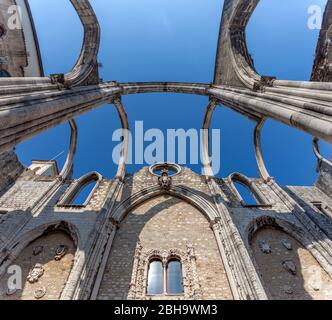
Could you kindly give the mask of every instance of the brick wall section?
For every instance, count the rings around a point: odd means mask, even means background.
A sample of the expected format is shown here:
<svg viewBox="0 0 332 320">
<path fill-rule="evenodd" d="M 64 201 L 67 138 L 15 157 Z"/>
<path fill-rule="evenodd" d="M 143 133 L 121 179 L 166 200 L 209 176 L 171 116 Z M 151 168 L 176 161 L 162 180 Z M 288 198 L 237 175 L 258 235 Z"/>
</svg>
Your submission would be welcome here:
<svg viewBox="0 0 332 320">
<path fill-rule="evenodd" d="M 23 179 L 19 179 L 4 195 L 0 197 L 0 208 L 4 208 L 10 210 L 25 210 L 30 207 L 32 207 L 39 198 L 49 189 L 52 184 L 52 181 L 31 181 Z"/>
<path fill-rule="evenodd" d="M 282 231 L 270 228 L 263 228 L 254 235 L 252 243 L 252 248 L 255 259 L 258 266 L 258 270 L 266 289 L 271 294 L 272 299 L 283 300 L 309 300 L 313 299 L 332 300 L 332 280 L 316 261 L 309 251 L 302 246 L 295 240 Z M 283 268 L 282 263 L 285 259 L 293 261 L 297 268 L 297 274 L 293 275 Z M 259 247 L 259 241 L 267 241 L 273 251 L 269 254 L 263 253 Z M 285 248 L 281 242 L 284 238 L 292 244 L 293 249 L 290 251 Z M 289 289 L 290 286 L 293 293 L 286 293 Z"/>
<path fill-rule="evenodd" d="M 162 196 L 151 200 L 141 205 L 128 215 L 120 226 L 108 260 L 98 299 L 126 299 L 133 270 L 133 260 L 137 242 L 140 241 L 144 249 L 168 250 L 173 248 L 186 250 L 186 244 L 192 244 L 195 250 L 197 270 L 199 281 L 203 294 L 202 299 L 233 299 L 214 235 L 204 215 L 192 206 L 176 198 L 166 196 Z"/>
<path fill-rule="evenodd" d="M 186 202 L 172 197 L 161 196 L 150 200 L 132 210 L 121 224 L 111 250 L 98 299 L 123 299 L 127 298 L 133 267 L 133 258 L 138 240 L 143 246 L 144 251 L 151 249 L 163 250 L 178 249 L 186 251 L 187 244 L 193 244 L 197 260 L 197 272 L 204 299 L 233 299 L 214 235 L 207 220 L 203 214 Z M 81 242 L 81 249 L 88 253 L 91 248 L 89 240 L 95 236 L 102 213 L 101 209 L 113 181 L 103 180 L 93 195 L 88 206 L 84 208 L 58 207 L 57 202 L 68 189 L 68 184 L 62 185 L 45 203 L 43 207 L 32 215 L 28 208 L 36 204 L 44 192 L 48 190 L 55 181 L 44 179 L 35 176 L 26 170 L 15 183 L 0 198 L 0 208 L 7 207 L 11 213 L 0 216 L 0 245 L 4 247 L 8 238 L 30 218 L 28 222 L 20 232 L 23 235 L 34 230 L 42 225 L 65 220 L 77 229 Z M 223 191 L 222 198 L 249 251 L 251 247 L 248 241 L 248 228 L 255 219 L 267 216 L 281 220 L 285 220 L 300 228 L 304 228 L 293 214 L 284 196 L 272 185 L 263 183 L 260 179 L 254 179 L 253 182 L 265 197 L 273 203 L 272 207 L 264 208 L 244 208 L 230 190 L 226 180 L 218 180 Z M 289 187 L 285 189 L 306 211 L 321 229 L 328 235 L 332 237 L 331 219 L 323 215 L 310 205 L 310 201 L 321 201 L 332 207 L 331 198 L 318 187 Z M 158 184 L 158 179 L 145 167 L 133 175 L 126 175 L 124 187 L 117 200 L 118 204 L 139 191 Z M 194 191 L 212 204 L 213 200 L 204 178 L 184 167 L 182 172 L 171 179 L 174 186 L 183 186 Z M 299 252 L 299 263 L 309 270 L 308 266 L 319 266 L 314 258 L 300 246 L 293 251 Z M 285 298 L 296 299 L 306 295 L 310 298 L 302 287 L 301 295 L 295 292 Z M 305 287 L 311 297 L 319 299 L 322 291 L 312 293 Z M 270 230 L 263 236 L 269 239 L 276 234 Z M 324 285 L 329 286 L 330 280 L 324 274 Z M 278 298 L 282 297 L 279 288 L 274 294 Z M 278 269 L 277 261 L 270 261 Z M 272 291 L 275 284 L 272 278 Z M 165 297 L 178 299 L 183 297 Z M 49 299 L 55 298 L 53 293 Z M 297 285 L 301 289 L 299 280 Z M 22 252 L 23 256 L 27 249 Z"/>
<path fill-rule="evenodd" d="M 329 197 L 317 187 L 286 187 L 285 189 L 299 204 L 306 212 L 317 225 L 332 239 L 332 199 Z M 321 202 L 324 206 L 326 205 L 330 208 L 330 212 L 325 213 L 321 211 L 313 205 L 313 202 Z"/>
</svg>

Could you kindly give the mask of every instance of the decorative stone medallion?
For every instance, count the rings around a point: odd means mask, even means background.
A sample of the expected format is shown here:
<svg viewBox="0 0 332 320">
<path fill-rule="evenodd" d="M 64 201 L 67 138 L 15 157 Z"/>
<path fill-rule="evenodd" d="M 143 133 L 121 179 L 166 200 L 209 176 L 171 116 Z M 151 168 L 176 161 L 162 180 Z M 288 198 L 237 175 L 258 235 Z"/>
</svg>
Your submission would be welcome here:
<svg viewBox="0 0 332 320">
<path fill-rule="evenodd" d="M 281 242 L 284 247 L 288 250 L 291 251 L 293 249 L 292 244 L 292 243 L 285 239 L 284 238 Z"/>
<path fill-rule="evenodd" d="M 285 270 L 287 270 L 290 274 L 295 275 L 297 274 L 297 269 L 295 263 L 291 260 L 286 260 L 282 262 L 282 266 L 283 266 Z"/>
<path fill-rule="evenodd" d="M 56 250 L 54 258 L 56 261 L 60 261 L 66 254 L 68 250 L 68 247 L 64 245 L 59 245 Z"/>
<path fill-rule="evenodd" d="M 41 288 L 36 289 L 34 293 L 34 297 L 37 299 L 40 299 L 44 297 L 46 293 L 46 288 L 43 287 Z"/>
<path fill-rule="evenodd" d="M 33 248 L 33 255 L 36 256 L 43 252 L 44 248 L 43 246 L 37 246 Z"/>
<path fill-rule="evenodd" d="M 172 178 L 169 176 L 168 171 L 164 170 L 161 171 L 161 175 L 158 179 L 158 182 L 161 188 L 165 190 L 170 190 L 172 185 Z"/>
<path fill-rule="evenodd" d="M 29 275 L 28 273 L 27 279 L 29 283 L 34 283 L 38 281 L 40 277 L 44 274 L 44 269 L 42 265 L 38 263 L 37 263 L 31 271 L 30 269 Z"/>
<path fill-rule="evenodd" d="M 262 252 L 266 254 L 270 254 L 272 251 L 270 246 L 269 243 L 263 240 L 261 241 L 259 241 L 259 246 Z"/>
</svg>

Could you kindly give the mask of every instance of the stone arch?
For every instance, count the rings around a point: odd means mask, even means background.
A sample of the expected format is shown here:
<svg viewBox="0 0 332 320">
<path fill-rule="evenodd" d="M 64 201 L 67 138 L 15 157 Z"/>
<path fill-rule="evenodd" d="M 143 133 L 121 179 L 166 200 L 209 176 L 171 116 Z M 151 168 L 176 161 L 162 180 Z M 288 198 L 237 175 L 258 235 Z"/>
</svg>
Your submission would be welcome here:
<svg viewBox="0 0 332 320">
<path fill-rule="evenodd" d="M 167 191 L 160 189 L 159 185 L 153 187 L 144 189 L 136 193 L 122 202 L 114 211 L 112 217 L 117 223 L 121 223 L 124 219 L 127 214 L 136 207 L 145 202 L 162 195 L 169 195 L 177 198 L 189 203 L 198 209 L 206 218 L 209 222 L 213 222 L 219 215 L 216 209 L 205 199 L 203 197 L 192 190 L 183 186 L 175 186 L 171 188 L 172 189 Z"/>
<path fill-rule="evenodd" d="M 314 138 L 313 141 L 313 150 L 318 162 L 318 167 L 319 169 L 322 165 L 324 163 L 330 166 L 332 166 L 332 162 L 329 160 L 323 157 L 323 156 L 320 152 L 319 144 L 319 140 L 318 138 Z"/>
<path fill-rule="evenodd" d="M 211 226 L 214 219 L 209 212 L 209 205 L 204 201 L 205 207 L 188 195 L 183 195 L 184 190 L 177 190 L 173 187 L 173 192 L 163 192 L 159 187 L 146 189 L 139 193 L 140 197 L 136 194 L 130 198 L 134 201 L 127 200 L 114 211 L 113 220 L 119 227 L 110 251 L 97 297 L 99 299 L 146 299 L 144 288 L 146 288 L 147 266 L 148 257 L 157 255 L 163 258 L 173 256 L 180 256 L 186 274 L 190 279 L 184 279 L 186 289 L 184 296 L 174 297 L 180 299 L 199 299 L 204 297 L 208 298 L 212 291 L 217 290 L 216 296 L 221 299 L 234 299 L 229 283 L 229 275 L 226 273 L 218 244 Z M 116 289 L 121 281 L 121 290 Z M 120 269 L 128 271 L 120 273 Z M 198 283 L 198 277 L 202 283 Z M 164 252 L 170 253 L 165 256 Z"/>
<path fill-rule="evenodd" d="M 103 178 L 98 172 L 90 172 L 73 182 L 60 200 L 58 204 L 58 206 L 76 206 L 72 203 L 82 191 L 91 183 L 95 183 L 94 187 L 93 188 L 89 193 L 89 194 L 83 203 L 78 206 L 83 206 L 83 207 L 87 206 L 93 195 L 99 186 Z"/>
<path fill-rule="evenodd" d="M 269 206 L 271 205 L 264 195 L 262 193 L 251 180 L 247 177 L 239 173 L 233 173 L 228 178 L 230 186 L 231 191 L 235 194 L 238 200 L 240 201 L 241 205 L 245 207 L 249 206 L 243 198 L 239 192 L 234 183 L 238 183 L 246 188 L 252 195 L 255 200 L 258 203 L 252 206 Z"/>
<path fill-rule="evenodd" d="M 301 228 L 287 221 L 278 219 L 273 217 L 264 216 L 255 220 L 247 227 L 248 241 L 251 253 L 254 263 L 261 278 L 262 283 L 270 299 L 281 300 L 292 300 L 331 299 L 332 280 L 320 258 L 319 254 L 314 248 L 311 240 Z"/>
<path fill-rule="evenodd" d="M 100 27 L 96 16 L 91 5 L 88 0 L 70 0 L 81 20 L 84 30 L 84 39 L 80 55 L 72 71 L 65 76 L 66 85 L 73 86 L 82 85 L 84 82 L 90 84 L 98 84 L 99 82 L 97 59 L 100 42 Z"/>
<path fill-rule="evenodd" d="M 203 174 L 208 177 L 212 177 L 215 176 L 212 166 L 212 162 L 210 156 L 210 151 L 211 146 L 210 137 L 210 132 L 212 124 L 213 117 L 217 108 L 221 103 L 219 100 L 211 99 L 207 105 L 202 126 L 202 154 Z M 256 123 L 256 125 L 253 131 L 253 136 L 254 148 L 258 171 L 262 179 L 267 183 L 271 178 L 266 168 L 262 150 L 261 141 L 261 130 L 265 122 L 265 118 L 261 118 L 256 115 L 252 113 L 244 112 L 238 110 L 239 113 L 249 119 Z"/>
<path fill-rule="evenodd" d="M 45 88 L 50 88 L 50 85 L 55 85 L 53 86 L 56 91 L 59 84 L 71 87 L 88 84 L 99 84 L 98 66 L 97 59 L 100 43 L 100 28 L 98 20 L 89 1 L 87 0 L 70 0 L 71 3 L 78 15 L 83 27 L 84 34 L 83 41 L 80 53 L 76 63 L 70 72 L 65 75 L 63 74 L 55 74 L 48 77 L 30 78 L 15 78 L 15 84 L 37 84 Z"/>
<path fill-rule="evenodd" d="M 70 139 L 70 144 L 66 160 L 64 165 L 59 175 L 63 181 L 70 177 L 71 171 L 72 173 L 74 159 L 77 147 L 78 139 L 78 130 L 76 122 L 74 119 L 72 119 L 68 121 L 71 130 Z"/>
<path fill-rule="evenodd" d="M 256 1 L 255 8 L 247 19 L 245 35 L 246 48 L 245 52 L 250 52 L 249 57 L 253 62 L 251 68 L 258 74 L 265 78 L 265 76 L 271 76 L 272 83 L 274 78 L 281 79 L 285 79 L 304 80 L 309 81 L 312 70 L 313 61 L 312 57 L 315 53 L 319 33 L 318 26 L 313 27 L 317 30 L 313 30 L 309 26 L 310 15 L 308 9 L 312 4 L 300 0 L 294 1 L 289 5 L 284 6 L 274 1 L 262 0 Z M 321 6 L 323 1 L 318 1 L 317 5 Z M 302 52 L 309 52 L 303 56 Z M 283 24 L 279 25 L 282 18 Z M 302 26 L 309 24 L 306 28 Z M 249 6 L 246 10 L 251 9 Z M 241 15 L 246 15 L 246 12 Z"/>
<path fill-rule="evenodd" d="M 8 254 L 2 261 L 0 271 L 1 276 L 0 281 L 0 293 L 1 299 L 16 300 L 32 300 L 36 299 L 51 300 L 56 300 L 61 299 L 63 293 L 68 291 L 68 280 L 79 257 L 79 251 L 82 246 L 78 231 L 76 227 L 70 223 L 63 221 L 55 221 L 41 225 L 27 232 L 22 236 L 12 242 L 10 250 L 7 250 Z M 8 287 L 7 282 L 10 276 L 9 271 L 13 267 L 18 266 L 22 272 L 22 288 L 17 290 L 7 291 Z M 42 269 L 41 275 L 31 278 L 31 270 Z M 39 298 L 37 294 L 37 290 L 44 291 Z"/>
<path fill-rule="evenodd" d="M 68 124 L 70 131 L 69 145 L 66 157 L 66 159 L 59 173 L 58 166 L 58 162 L 55 160 L 49 160 L 44 161 L 45 155 L 41 157 L 42 159 L 35 160 L 39 163 L 38 167 L 33 166 L 30 173 L 36 176 L 34 177 L 38 180 L 40 176 L 42 176 L 41 180 L 46 177 L 42 174 L 40 175 L 38 172 L 39 169 L 43 168 L 42 162 L 49 164 L 53 162 L 55 167 L 54 171 L 54 175 L 46 176 L 49 178 L 56 178 L 60 181 L 64 181 L 68 179 L 72 175 L 73 164 L 76 152 L 78 141 L 78 129 L 75 119 L 68 120 Z M 44 143 L 46 145 L 51 142 L 51 136 L 48 136 Z M 33 139 L 22 148 L 29 149 L 29 143 L 33 141 Z M 38 137 L 38 136 L 31 139 L 40 138 L 45 138 L 43 137 Z M 18 154 L 22 153 L 22 151 L 19 151 Z M 31 160 L 32 164 L 33 164 L 34 160 Z M 41 160 L 42 164 L 38 162 Z M 61 144 L 63 141 L 61 139 Z M 31 159 L 31 154 L 29 158 Z M 42 133 L 46 133 L 46 131 Z"/>
</svg>

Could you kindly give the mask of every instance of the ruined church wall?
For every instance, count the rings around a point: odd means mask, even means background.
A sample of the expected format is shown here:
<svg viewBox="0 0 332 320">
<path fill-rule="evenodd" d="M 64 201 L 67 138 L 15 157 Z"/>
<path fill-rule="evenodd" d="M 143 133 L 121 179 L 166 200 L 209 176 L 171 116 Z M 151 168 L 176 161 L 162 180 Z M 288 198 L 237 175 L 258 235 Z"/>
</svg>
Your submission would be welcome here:
<svg viewBox="0 0 332 320">
<path fill-rule="evenodd" d="M 187 253 L 188 245 L 193 247 L 197 272 L 197 283 L 201 289 L 200 299 L 233 299 L 227 277 L 214 235 L 207 220 L 203 214 L 189 204 L 179 199 L 167 196 L 163 196 L 150 200 L 130 212 L 120 226 L 114 241 L 100 289 L 98 299 L 127 299 L 130 294 L 130 287 L 133 275 L 137 270 L 134 262 L 135 258 L 139 259 L 136 245 L 140 243 L 144 252 L 151 250 L 161 251 L 166 250 L 181 250 Z M 141 293 L 147 277 L 136 280 L 135 290 Z M 160 296 L 154 298 L 181 299 L 185 296 Z M 144 299 L 153 298 L 148 296 L 143 292 Z M 194 297 L 186 295 L 189 299 Z"/>
</svg>

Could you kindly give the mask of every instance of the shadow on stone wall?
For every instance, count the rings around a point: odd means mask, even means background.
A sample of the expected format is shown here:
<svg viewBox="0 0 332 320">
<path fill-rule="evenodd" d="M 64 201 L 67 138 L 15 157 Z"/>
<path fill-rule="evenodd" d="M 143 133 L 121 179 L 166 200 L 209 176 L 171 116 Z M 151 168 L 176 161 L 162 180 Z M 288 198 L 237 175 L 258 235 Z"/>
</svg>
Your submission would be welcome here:
<svg viewBox="0 0 332 320">
<path fill-rule="evenodd" d="M 7 292 L 8 282 L 11 276 L 7 272 L 0 280 L 0 300 L 59 300 L 61 294 L 65 286 L 68 277 L 72 268 L 76 249 L 74 242 L 66 233 L 58 231 L 54 231 L 40 237 L 32 242 L 24 249 L 20 253 L 13 263 L 8 267 L 15 266 L 21 267 L 22 273 L 22 290 Z M 59 252 L 58 260 L 54 259 Z M 60 246 L 65 246 L 64 252 Z M 34 276 L 30 271 L 34 270 Z"/>
<path fill-rule="evenodd" d="M 107 294 L 109 299 L 113 300 L 127 299 L 129 291 L 133 269 L 133 265 L 136 247 L 140 239 L 139 237 L 147 223 L 163 210 L 170 208 L 176 204 L 181 202 L 181 200 L 176 198 L 170 197 L 170 198 L 152 207 L 143 215 L 136 216 L 129 212 L 120 226 L 121 234 L 119 231 L 115 237 L 111 252 L 106 266 L 102 283 L 99 293 L 98 299 L 103 299 L 104 294 Z M 122 280 L 115 282 L 120 284 L 117 286 L 113 280 L 117 278 Z M 116 256 L 117 262 L 112 263 Z"/>
<path fill-rule="evenodd" d="M 296 240 L 280 229 L 269 226 L 265 226 L 254 233 L 250 242 L 253 255 L 257 266 L 258 272 L 265 288 L 270 298 L 274 300 L 330 300 L 332 297 L 332 280 L 322 267 L 319 264 L 309 251 Z"/>
</svg>

